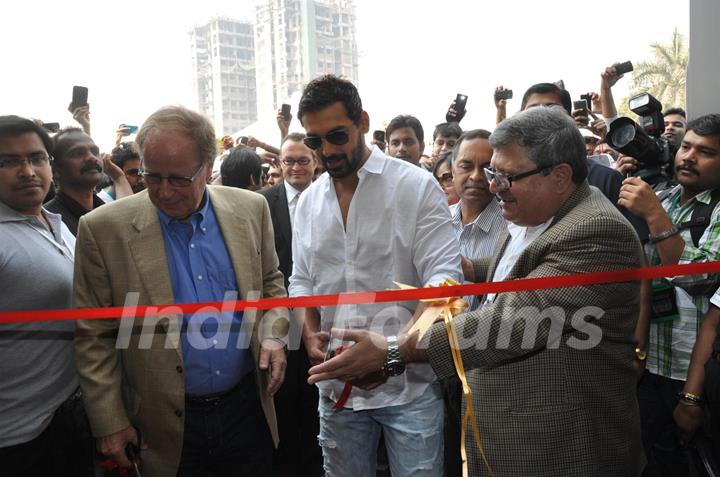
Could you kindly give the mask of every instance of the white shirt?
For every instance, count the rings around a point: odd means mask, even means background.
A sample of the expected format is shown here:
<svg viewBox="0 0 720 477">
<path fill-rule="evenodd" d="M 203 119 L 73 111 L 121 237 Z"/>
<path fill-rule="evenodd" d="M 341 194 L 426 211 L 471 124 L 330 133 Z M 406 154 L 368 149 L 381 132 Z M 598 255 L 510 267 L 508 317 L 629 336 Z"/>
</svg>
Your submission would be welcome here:
<svg viewBox="0 0 720 477">
<path fill-rule="evenodd" d="M 358 172 L 359 183 L 350 204 L 345 229 L 333 182 L 328 174 L 324 174 L 301 195 L 296 211 L 302 218 L 293 231 L 293 273 L 290 278 L 289 293 L 290 297 L 395 289 L 394 281 L 418 287 L 431 283 L 436 284 L 449 277 L 459 281 L 462 277 L 459 248 L 451 223 L 451 218 L 445 195 L 432 175 L 412 164 L 387 157 L 376 146 L 368 159 Z M 401 327 L 411 320 L 417 302 L 400 302 L 324 307 L 320 309 L 320 330 L 329 331 L 333 327 L 371 330 L 387 336 L 397 335 Z M 346 405 L 354 410 L 371 409 L 408 403 L 420 396 L 436 377 L 429 364 L 412 364 L 399 376 L 391 378 L 384 384 L 370 391 L 354 388 Z M 344 385 L 340 380 L 318 383 L 321 394 L 337 401 Z M 333 349 L 340 343 L 330 342 Z"/>
<path fill-rule="evenodd" d="M 294 216 L 299 197 L 301 192 L 288 183 L 287 181 L 283 181 L 287 199 L 290 220 L 292 229 L 294 226 Z"/>
<path fill-rule="evenodd" d="M 507 276 L 515 264 L 518 258 L 532 242 L 544 232 L 550 225 L 554 217 L 552 217 L 547 221 L 539 225 L 530 227 L 518 226 L 508 221 L 507 228 L 511 238 L 497 266 L 493 276 L 493 282 L 504 280 Z M 486 302 L 492 302 L 495 298 L 496 294 L 488 294 L 486 297 Z"/>
<path fill-rule="evenodd" d="M 476 259 L 487 256 L 492 255 L 496 243 L 502 232 L 506 230 L 506 222 L 502 216 L 499 204 L 493 197 L 484 209 L 473 222 L 466 224 L 462 223 L 461 209 L 460 202 L 450 206 L 453 228 L 458 239 L 461 253 L 465 258 Z M 479 304 L 476 296 L 467 296 L 463 298 L 471 305 L 467 311 L 474 311 Z"/>
<path fill-rule="evenodd" d="M 115 201 L 116 199 L 111 195 L 109 194 L 112 186 L 107 188 L 103 189 L 97 193 L 97 195 L 103 202 L 107 204 Z"/>
</svg>

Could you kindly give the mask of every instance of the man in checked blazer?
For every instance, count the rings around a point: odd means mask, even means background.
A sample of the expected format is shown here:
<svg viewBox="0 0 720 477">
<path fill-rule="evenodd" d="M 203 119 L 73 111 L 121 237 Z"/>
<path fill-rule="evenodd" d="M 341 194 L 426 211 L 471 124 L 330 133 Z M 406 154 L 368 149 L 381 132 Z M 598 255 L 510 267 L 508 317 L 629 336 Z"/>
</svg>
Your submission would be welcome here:
<svg viewBox="0 0 720 477">
<path fill-rule="evenodd" d="M 640 438 L 638 405 L 635 397 L 634 332 L 639 306 L 639 282 L 509 292 L 487 297 L 480 310 L 455 317 L 463 362 L 473 394 L 474 409 L 486 455 L 494 476 L 548 475 L 569 476 L 638 476 L 644 463 Z M 630 224 L 597 189 L 588 185 L 583 139 L 569 116 L 556 107 L 539 106 L 520 113 L 500 124 L 490 138 L 494 153 L 487 175 L 508 224 L 508 233 L 501 236 L 493 255 L 467 264 L 464 272 L 479 282 L 543 277 L 627 269 L 641 266 L 640 242 Z M 389 354 L 384 338 L 350 330 L 344 337 L 358 342 L 353 349 L 311 370 L 311 382 L 334 377 L 368 382 Z M 417 347 L 417 333 L 401 342 L 399 350 L 402 361 L 430 361 L 439 379 L 456 373 L 444 323 L 435 323 L 428 332 L 427 346 Z M 468 426 L 466 437 L 470 476 L 490 476 Z"/>
<path fill-rule="evenodd" d="M 288 318 L 286 309 L 221 313 L 217 307 L 190 315 L 181 315 L 172 306 L 161 311 L 162 319 L 140 316 L 133 319 L 81 320 L 77 323 L 76 358 L 89 421 L 99 450 L 122 466 L 130 465 L 123 452 L 128 442 L 139 443 L 135 428 L 142 434 L 142 474 L 147 477 L 214 475 L 219 477 L 233 475 L 270 476 L 272 449 L 279 443 L 272 396 L 283 382 Z M 78 230 L 74 293 L 76 307 L 101 307 L 131 305 L 158 305 L 286 296 L 272 240 L 273 234 L 269 210 L 265 200 L 255 193 L 234 188 L 207 186 L 216 149 L 212 124 L 201 115 L 181 107 L 165 107 L 150 115 L 136 137 L 142 159 L 147 191 L 109 205 L 83 217 Z"/>
</svg>

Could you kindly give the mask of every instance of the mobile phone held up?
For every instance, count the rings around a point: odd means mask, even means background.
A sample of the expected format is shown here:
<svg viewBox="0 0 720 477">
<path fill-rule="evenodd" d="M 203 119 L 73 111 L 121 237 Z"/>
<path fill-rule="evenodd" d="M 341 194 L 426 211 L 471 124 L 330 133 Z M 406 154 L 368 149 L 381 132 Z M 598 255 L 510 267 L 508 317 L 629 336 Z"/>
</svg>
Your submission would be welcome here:
<svg viewBox="0 0 720 477">
<path fill-rule="evenodd" d="M 446 122 L 460 122 L 465 114 L 465 110 L 467 102 L 468 96 L 463 94 L 458 93 L 455 99 L 453 108 L 456 114 L 451 114 L 450 108 L 446 114 Z"/>
<path fill-rule="evenodd" d="M 504 89 L 495 92 L 495 99 L 498 100 L 505 100 L 512 99 L 513 97 L 513 91 L 509 89 Z"/>
<path fill-rule="evenodd" d="M 120 129 L 127 131 L 127 135 L 136 134 L 138 130 L 138 126 L 123 124 L 121 124 L 119 128 Z"/>
<path fill-rule="evenodd" d="M 626 61 L 615 66 L 615 71 L 618 76 L 629 72 L 633 71 L 633 66 L 631 62 L 632 61 Z"/>
<path fill-rule="evenodd" d="M 291 118 L 291 105 L 289 104 L 282 104 L 282 114 L 285 120 L 285 121 L 289 121 Z"/>
<path fill-rule="evenodd" d="M 577 101 L 573 101 L 573 110 L 578 110 L 587 112 L 588 110 L 587 103 L 585 99 L 584 99 Z"/>
<path fill-rule="evenodd" d="M 73 86 L 72 100 L 68 108 L 69 112 L 73 113 L 76 108 L 88 105 L 88 88 L 83 86 Z"/>
<path fill-rule="evenodd" d="M 42 126 L 47 132 L 51 133 L 55 133 L 59 131 L 60 127 L 59 123 L 57 122 L 53 122 L 49 123 L 43 123 Z"/>
<path fill-rule="evenodd" d="M 584 100 L 586 103 L 587 108 L 586 109 L 590 111 L 592 110 L 592 96 L 589 94 L 584 94 L 580 96 L 581 100 Z"/>
</svg>

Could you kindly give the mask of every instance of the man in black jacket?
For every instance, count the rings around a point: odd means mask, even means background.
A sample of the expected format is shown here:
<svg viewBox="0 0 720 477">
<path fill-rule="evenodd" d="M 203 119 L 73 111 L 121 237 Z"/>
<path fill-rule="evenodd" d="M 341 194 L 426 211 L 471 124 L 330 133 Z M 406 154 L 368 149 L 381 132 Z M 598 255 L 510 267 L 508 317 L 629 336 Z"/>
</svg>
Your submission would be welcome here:
<svg viewBox="0 0 720 477">
<path fill-rule="evenodd" d="M 283 477 L 298 475 L 312 477 L 323 475 L 321 451 L 317 443 L 319 425 L 317 412 L 318 402 L 318 392 L 316 386 L 307 384 L 309 363 L 305 349 L 301 345 L 301 328 L 291 321 L 288 361 L 285 383 L 275 396 L 275 401 L 280 437 L 279 447 L 274 456 L 273 467 L 274 475 Z M 257 191 L 267 199 L 273 223 L 276 250 L 279 260 L 279 269 L 284 275 L 286 289 L 292 270 L 292 232 L 295 221 L 303 218 L 293 216 L 301 194 L 312 183 L 316 161 L 313 152 L 303 142 L 305 135 L 301 133 L 292 133 L 285 137 L 281 145 L 280 160 L 284 180 L 269 188 Z"/>
</svg>

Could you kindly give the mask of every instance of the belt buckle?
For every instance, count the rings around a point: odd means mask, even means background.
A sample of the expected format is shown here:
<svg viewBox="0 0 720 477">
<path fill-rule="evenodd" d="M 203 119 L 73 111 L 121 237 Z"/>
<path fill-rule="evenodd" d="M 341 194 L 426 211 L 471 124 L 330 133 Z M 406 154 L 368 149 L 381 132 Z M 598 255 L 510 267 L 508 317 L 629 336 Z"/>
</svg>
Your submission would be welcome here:
<svg viewBox="0 0 720 477">
<path fill-rule="evenodd" d="M 188 396 L 188 401 L 196 403 L 202 405 L 206 405 L 215 404 L 219 402 L 224 395 L 225 394 L 209 394 L 211 395 L 199 396 Z"/>
<path fill-rule="evenodd" d="M 61 403 L 58 409 L 63 410 L 67 410 L 71 409 L 75 402 L 82 398 L 82 390 L 78 387 L 66 400 Z"/>
<path fill-rule="evenodd" d="M 224 396 L 220 395 L 211 395 L 207 396 L 204 396 L 200 398 L 202 403 L 205 404 L 214 404 L 220 401 L 220 399 Z"/>
</svg>

